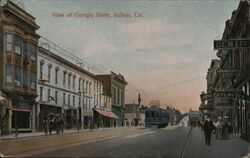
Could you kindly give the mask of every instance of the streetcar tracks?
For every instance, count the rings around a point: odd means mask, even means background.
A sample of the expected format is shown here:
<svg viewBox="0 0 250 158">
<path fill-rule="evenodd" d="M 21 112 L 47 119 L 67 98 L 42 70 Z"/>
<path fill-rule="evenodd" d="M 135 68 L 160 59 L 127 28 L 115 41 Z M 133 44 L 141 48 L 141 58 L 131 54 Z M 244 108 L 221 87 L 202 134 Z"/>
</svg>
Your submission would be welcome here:
<svg viewBox="0 0 250 158">
<path fill-rule="evenodd" d="M 181 153 L 179 157 L 182 158 L 184 158 L 185 153 L 190 139 L 191 136 L 192 126 L 189 130 L 187 138 L 185 144 Z"/>
</svg>

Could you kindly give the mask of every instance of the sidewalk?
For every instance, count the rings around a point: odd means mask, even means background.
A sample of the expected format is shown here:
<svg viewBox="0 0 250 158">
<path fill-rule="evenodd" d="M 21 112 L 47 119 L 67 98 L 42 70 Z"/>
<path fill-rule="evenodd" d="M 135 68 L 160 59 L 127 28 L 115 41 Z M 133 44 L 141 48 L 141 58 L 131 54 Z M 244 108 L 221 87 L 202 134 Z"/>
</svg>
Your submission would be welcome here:
<svg viewBox="0 0 250 158">
<path fill-rule="evenodd" d="M 211 146 L 205 145 L 205 137 L 201 130 L 197 128 L 193 128 L 191 134 L 189 142 L 185 153 L 184 158 L 194 158 L 198 157 L 209 158 L 213 157 L 214 158 L 238 158 L 247 157 L 250 152 L 250 146 L 248 142 L 243 140 L 238 137 L 234 135 L 230 135 L 229 139 L 227 140 L 221 140 L 215 139 L 215 135 L 213 133 L 211 141 Z"/>
<path fill-rule="evenodd" d="M 15 133 L 13 133 L 5 135 L 0 135 L 0 143 L 1 141 L 1 140 L 12 139 L 24 138 L 28 137 L 45 136 L 49 136 L 49 134 L 45 135 L 45 132 L 34 132 L 30 133 L 18 133 L 18 135 L 16 138 Z M 79 131 L 76 129 L 70 129 L 66 130 L 65 128 L 64 133 L 65 134 L 75 133 L 82 132 L 95 131 L 106 130 L 118 128 L 130 128 L 128 127 L 110 127 L 108 128 L 99 128 L 90 130 L 90 129 L 79 130 Z M 52 135 L 57 135 L 55 130 L 54 132 L 53 130 Z M 144 127 L 132 127 L 135 128 L 146 128 Z"/>
</svg>

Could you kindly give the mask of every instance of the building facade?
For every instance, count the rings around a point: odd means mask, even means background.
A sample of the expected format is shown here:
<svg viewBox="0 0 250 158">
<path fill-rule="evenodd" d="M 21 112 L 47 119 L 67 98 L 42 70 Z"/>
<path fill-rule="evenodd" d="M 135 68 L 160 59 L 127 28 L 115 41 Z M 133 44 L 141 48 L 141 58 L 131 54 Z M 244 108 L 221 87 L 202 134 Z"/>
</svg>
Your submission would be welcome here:
<svg viewBox="0 0 250 158">
<path fill-rule="evenodd" d="M 38 41 L 40 37 L 36 32 L 39 28 L 35 21 L 35 18 L 20 7 L 10 1 L 1 1 L 0 10 L 0 87 L 1 95 L 6 99 L 5 103 L 2 107 L 0 120 L 1 124 L 1 133 L 8 133 L 14 130 L 23 131 L 35 131 L 35 115 L 37 108 L 35 100 L 37 96 L 37 85 L 36 87 L 37 79 L 37 51 Z"/>
<path fill-rule="evenodd" d="M 103 86 L 101 82 L 96 79 L 95 75 L 85 70 L 69 61 L 54 53 L 50 50 L 39 46 L 38 63 L 38 80 L 37 91 L 38 95 L 37 100 L 39 106 L 37 116 L 39 118 L 38 125 L 39 130 L 44 128 L 42 123 L 44 118 L 47 118 L 50 113 L 55 114 L 60 114 L 64 116 L 64 124 L 67 129 L 71 128 L 75 128 L 79 126 L 79 125 L 83 128 L 89 128 L 92 123 L 93 125 L 93 109 L 95 108 L 102 107 L 102 100 Z"/>
<path fill-rule="evenodd" d="M 105 95 L 112 96 L 112 111 L 117 117 L 118 115 L 118 119 L 116 119 L 114 127 L 115 126 L 123 126 L 124 124 L 124 115 L 125 107 L 124 109 L 125 99 L 125 86 L 128 84 L 123 75 L 119 74 L 117 74 L 111 71 L 112 72 L 108 75 L 97 75 L 97 78 L 102 81 L 103 85 L 103 92 Z"/>
<path fill-rule="evenodd" d="M 242 137 L 249 141 L 250 141 L 250 102 L 249 97 L 250 71 L 250 45 L 242 47 L 238 45 L 231 46 L 233 44 L 231 43 L 229 48 L 224 48 L 218 49 L 217 55 L 220 59 L 220 73 L 216 73 L 215 80 L 213 85 L 213 89 L 216 90 L 232 91 L 237 94 L 246 96 L 245 99 L 233 97 L 222 98 L 215 98 L 215 109 L 218 115 L 223 117 L 226 116 L 236 131 L 240 133 Z M 241 40 L 245 41 L 250 39 L 250 0 L 241 0 L 237 9 L 234 11 L 232 13 L 231 19 L 227 20 L 225 24 L 225 27 L 222 38 L 222 41 L 227 41 L 232 40 L 237 41 Z"/>
</svg>

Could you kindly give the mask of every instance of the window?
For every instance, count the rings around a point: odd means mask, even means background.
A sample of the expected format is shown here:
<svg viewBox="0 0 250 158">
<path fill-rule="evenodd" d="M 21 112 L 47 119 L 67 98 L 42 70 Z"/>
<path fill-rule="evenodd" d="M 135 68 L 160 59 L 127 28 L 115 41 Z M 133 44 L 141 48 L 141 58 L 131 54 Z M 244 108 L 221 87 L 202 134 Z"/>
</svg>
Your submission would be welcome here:
<svg viewBox="0 0 250 158">
<path fill-rule="evenodd" d="M 29 43 L 25 42 L 23 44 L 23 51 L 24 59 L 28 59 L 27 60 L 29 59 L 29 55 L 28 44 Z"/>
<path fill-rule="evenodd" d="M 57 104 L 58 91 L 55 91 L 55 104 Z"/>
<path fill-rule="evenodd" d="M 6 65 L 6 82 L 8 83 L 12 83 L 12 65 Z"/>
<path fill-rule="evenodd" d="M 79 86 L 78 90 L 81 91 L 81 79 L 79 79 Z"/>
<path fill-rule="evenodd" d="M 15 53 L 20 54 L 21 54 L 21 49 L 22 41 L 21 37 L 17 36 L 15 36 Z"/>
<path fill-rule="evenodd" d="M 51 70 L 52 66 L 53 65 L 49 64 L 48 69 L 48 82 L 50 82 L 51 76 Z"/>
<path fill-rule="evenodd" d="M 91 83 L 89 83 L 89 94 L 91 94 Z"/>
<path fill-rule="evenodd" d="M 71 80 L 71 74 L 69 72 L 68 77 L 68 88 L 70 88 Z"/>
<path fill-rule="evenodd" d="M 31 54 L 31 60 L 34 60 L 35 62 L 36 58 L 36 50 L 37 52 L 36 47 L 34 44 L 30 44 Z"/>
<path fill-rule="evenodd" d="M 31 89 L 36 89 L 36 73 L 31 73 Z"/>
<path fill-rule="evenodd" d="M 73 106 L 75 106 L 75 95 L 73 95 Z"/>
<path fill-rule="evenodd" d="M 68 94 L 68 106 L 70 106 L 70 100 L 71 96 L 72 95 Z"/>
<path fill-rule="evenodd" d="M 86 93 L 88 93 L 88 82 L 86 82 Z"/>
<path fill-rule="evenodd" d="M 17 66 L 15 68 L 15 85 L 20 86 L 21 86 L 21 68 Z"/>
<path fill-rule="evenodd" d="M 64 92 L 63 95 L 63 105 L 65 105 L 66 94 Z"/>
<path fill-rule="evenodd" d="M 63 84 L 65 87 L 66 83 L 66 76 L 67 72 L 65 71 L 64 70 L 63 77 Z"/>
<path fill-rule="evenodd" d="M 90 104 L 91 100 L 89 98 L 89 110 L 90 108 Z"/>
<path fill-rule="evenodd" d="M 28 71 L 27 70 L 23 70 L 23 87 L 28 88 L 29 86 L 29 80 Z"/>
<path fill-rule="evenodd" d="M 6 48 L 8 52 L 12 52 L 13 40 L 13 34 L 7 34 L 6 37 Z"/>
<path fill-rule="evenodd" d="M 44 60 L 41 60 L 40 63 L 40 79 L 44 78 L 43 77 L 43 70 Z"/>
<path fill-rule="evenodd" d="M 24 59 L 29 59 L 29 44 L 26 42 L 24 42 L 23 45 L 23 55 Z"/>
<path fill-rule="evenodd" d="M 43 87 L 40 87 L 40 101 L 42 101 L 43 95 Z"/>
<path fill-rule="evenodd" d="M 47 98 L 48 96 L 47 101 L 50 102 L 50 89 L 48 89 L 48 94 Z"/>
<path fill-rule="evenodd" d="M 59 69 L 57 67 L 55 70 L 55 84 L 59 83 L 58 82 L 58 73 Z"/>
<path fill-rule="evenodd" d="M 75 89 L 75 82 L 76 76 L 73 76 L 73 89 Z"/>
</svg>

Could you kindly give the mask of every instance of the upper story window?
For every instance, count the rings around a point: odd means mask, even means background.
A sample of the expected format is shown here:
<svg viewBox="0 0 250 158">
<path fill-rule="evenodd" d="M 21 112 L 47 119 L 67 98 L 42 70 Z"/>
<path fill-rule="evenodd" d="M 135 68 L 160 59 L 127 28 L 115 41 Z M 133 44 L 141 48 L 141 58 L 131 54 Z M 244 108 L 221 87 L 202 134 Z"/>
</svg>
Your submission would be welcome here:
<svg viewBox="0 0 250 158">
<path fill-rule="evenodd" d="M 76 76 L 74 74 L 73 79 L 73 89 L 75 89 L 75 82 Z"/>
<path fill-rule="evenodd" d="M 29 88 L 27 87 L 29 87 L 29 75 L 28 70 L 25 70 L 24 68 L 23 73 L 23 87 Z"/>
<path fill-rule="evenodd" d="M 44 78 L 43 77 L 43 70 L 44 60 L 41 60 L 40 63 L 40 79 Z"/>
<path fill-rule="evenodd" d="M 73 95 L 73 106 L 75 106 L 75 95 Z"/>
<path fill-rule="evenodd" d="M 12 83 L 12 65 L 6 65 L 6 82 L 8 83 Z"/>
<path fill-rule="evenodd" d="M 40 101 L 42 101 L 43 97 L 43 87 L 40 87 Z"/>
<path fill-rule="evenodd" d="M 66 85 L 66 78 L 67 72 L 65 70 L 63 73 L 63 85 Z"/>
<path fill-rule="evenodd" d="M 17 36 L 15 36 L 15 53 L 20 54 L 21 54 L 21 49 L 22 41 L 21 37 Z"/>
<path fill-rule="evenodd" d="M 31 73 L 31 87 L 30 85 L 31 89 L 36 89 L 36 73 Z"/>
<path fill-rule="evenodd" d="M 51 72 L 52 64 L 49 64 L 48 67 L 48 82 L 50 82 L 51 78 Z"/>
<path fill-rule="evenodd" d="M 15 68 L 15 85 L 20 86 L 21 86 L 21 68 L 17 66 Z"/>
<path fill-rule="evenodd" d="M 35 60 L 34 61 L 36 60 L 36 52 L 37 50 L 35 45 L 34 44 L 30 44 L 31 56 L 31 60 Z"/>
<path fill-rule="evenodd" d="M 13 34 L 8 33 L 7 35 L 6 33 L 6 48 L 7 52 L 12 52 L 13 50 Z"/>
<path fill-rule="evenodd" d="M 56 67 L 55 72 L 55 84 L 59 83 L 58 82 L 58 73 L 59 69 L 60 68 Z"/>
<path fill-rule="evenodd" d="M 72 95 L 68 94 L 68 106 L 70 106 L 70 102 L 71 96 Z"/>
<path fill-rule="evenodd" d="M 63 105 L 65 105 L 66 95 L 66 93 L 63 93 Z"/>
<path fill-rule="evenodd" d="M 29 53 L 28 44 L 29 43 L 25 42 L 23 44 L 23 51 L 24 59 L 29 59 Z"/>
<path fill-rule="evenodd" d="M 81 91 L 81 79 L 79 77 L 79 85 L 78 90 Z"/>
<path fill-rule="evenodd" d="M 71 73 L 69 73 L 68 76 L 68 88 L 70 88 L 71 82 Z"/>
</svg>

